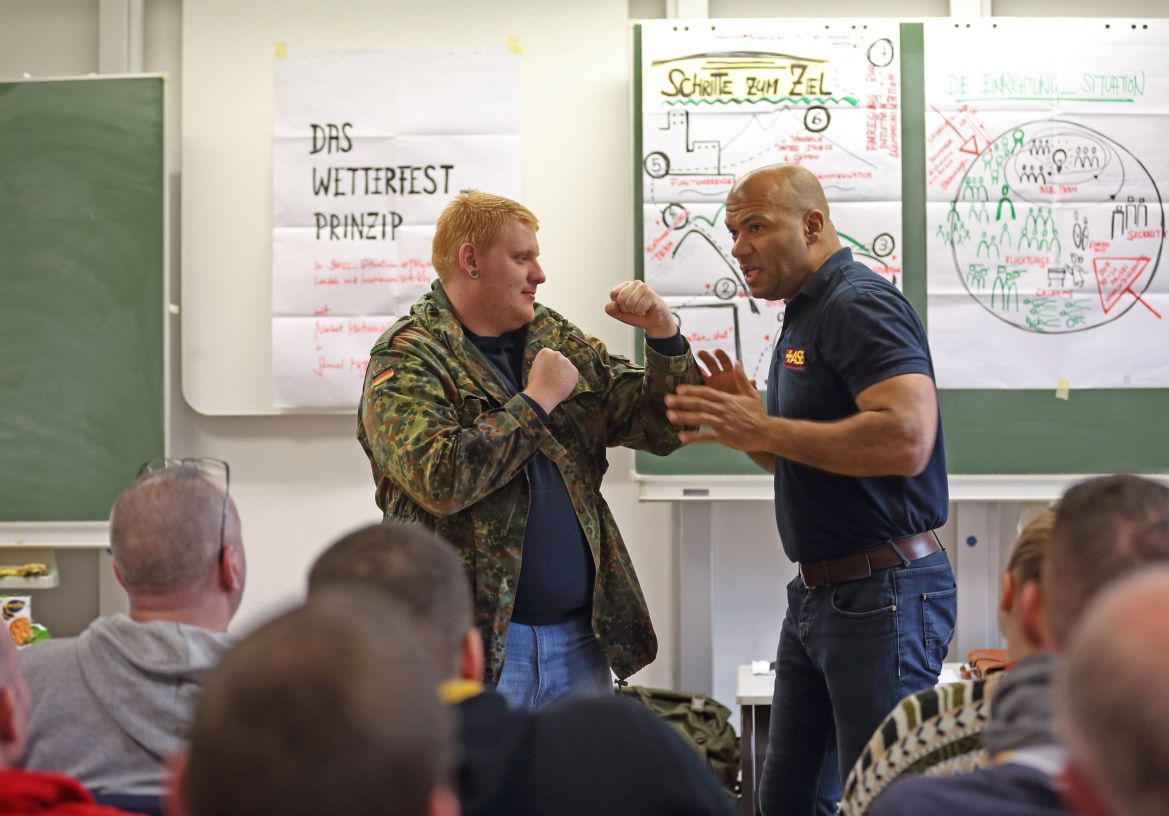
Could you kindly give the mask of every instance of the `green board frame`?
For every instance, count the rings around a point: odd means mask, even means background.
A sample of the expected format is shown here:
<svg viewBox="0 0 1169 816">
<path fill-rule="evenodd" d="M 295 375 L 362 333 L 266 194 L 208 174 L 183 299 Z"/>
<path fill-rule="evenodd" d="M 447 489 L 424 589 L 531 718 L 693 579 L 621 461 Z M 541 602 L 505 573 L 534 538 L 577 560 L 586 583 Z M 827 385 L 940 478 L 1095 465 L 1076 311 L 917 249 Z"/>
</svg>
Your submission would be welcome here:
<svg viewBox="0 0 1169 816">
<path fill-rule="evenodd" d="M 1054 475 L 1125 471 L 1150 474 L 1169 474 L 1169 389 L 1097 389 L 1072 391 L 1067 400 L 1057 399 L 1054 391 L 1022 390 L 946 390 L 939 391 L 950 475 Z M 902 242 L 905 295 L 926 321 L 926 218 L 924 64 L 923 24 L 900 23 L 902 97 Z M 742 454 L 716 445 L 686 447 L 665 458 L 637 451 L 634 470 L 641 476 L 758 476 L 763 473 Z M 644 277 L 642 206 L 642 136 L 641 25 L 633 25 L 634 219 L 634 254 L 637 277 Z"/>
<path fill-rule="evenodd" d="M 0 449 L 0 522 L 90 522 L 107 520 L 115 496 L 132 480 L 140 463 L 164 452 L 164 232 L 163 79 L 160 75 L 0 83 L 0 286 Z"/>
</svg>

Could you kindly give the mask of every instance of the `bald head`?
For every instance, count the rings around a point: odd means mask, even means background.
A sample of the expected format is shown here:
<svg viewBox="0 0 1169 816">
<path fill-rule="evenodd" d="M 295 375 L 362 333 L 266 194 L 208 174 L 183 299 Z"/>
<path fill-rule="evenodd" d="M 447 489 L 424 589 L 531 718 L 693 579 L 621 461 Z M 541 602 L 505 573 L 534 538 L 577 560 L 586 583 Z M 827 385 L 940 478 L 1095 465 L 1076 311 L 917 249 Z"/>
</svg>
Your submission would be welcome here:
<svg viewBox="0 0 1169 816">
<path fill-rule="evenodd" d="M 731 255 L 739 262 L 744 282 L 754 297 L 770 300 L 789 299 L 795 296 L 826 260 L 841 248 L 840 240 L 830 219 L 828 205 L 820 184 L 811 172 L 796 165 L 772 165 L 754 170 L 739 178 L 728 195 L 725 210 L 725 222 L 732 239 Z"/>
<path fill-rule="evenodd" d="M 1169 566 L 1150 567 L 1116 583 L 1101 594 L 1071 637 L 1059 692 L 1059 707 L 1073 761 L 1111 813 L 1150 816 L 1169 812 L 1169 698 L 1164 693 L 1164 677 L 1169 668 Z"/>
<path fill-rule="evenodd" d="M 798 165 L 786 164 L 775 164 L 753 170 L 737 179 L 728 196 L 728 201 L 753 194 L 761 194 L 773 203 L 800 217 L 812 210 L 820 210 L 827 219 L 829 215 L 829 206 L 821 184 L 813 173 Z"/>
</svg>

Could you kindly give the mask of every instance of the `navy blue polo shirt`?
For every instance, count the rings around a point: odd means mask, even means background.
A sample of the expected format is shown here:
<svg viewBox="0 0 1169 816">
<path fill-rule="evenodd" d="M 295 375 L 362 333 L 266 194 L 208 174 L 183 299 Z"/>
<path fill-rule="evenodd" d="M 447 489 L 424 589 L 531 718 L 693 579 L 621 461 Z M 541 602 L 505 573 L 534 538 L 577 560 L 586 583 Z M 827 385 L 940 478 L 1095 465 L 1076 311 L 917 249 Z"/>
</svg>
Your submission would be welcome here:
<svg viewBox="0 0 1169 816">
<path fill-rule="evenodd" d="M 918 373 L 934 377 L 925 331 L 914 309 L 893 285 L 854 259 L 846 247 L 831 256 L 786 306 L 783 327 L 768 377 L 767 406 L 769 414 L 785 418 L 818 421 L 840 420 L 857 413 L 856 395 L 874 384 L 898 375 Z M 777 523 L 783 547 L 790 560 L 807 562 L 836 557 L 889 539 L 919 533 L 944 525 L 948 512 L 948 489 L 940 412 L 936 440 L 927 468 L 917 476 L 856 477 L 840 475 L 776 457 L 775 486 Z"/>
</svg>

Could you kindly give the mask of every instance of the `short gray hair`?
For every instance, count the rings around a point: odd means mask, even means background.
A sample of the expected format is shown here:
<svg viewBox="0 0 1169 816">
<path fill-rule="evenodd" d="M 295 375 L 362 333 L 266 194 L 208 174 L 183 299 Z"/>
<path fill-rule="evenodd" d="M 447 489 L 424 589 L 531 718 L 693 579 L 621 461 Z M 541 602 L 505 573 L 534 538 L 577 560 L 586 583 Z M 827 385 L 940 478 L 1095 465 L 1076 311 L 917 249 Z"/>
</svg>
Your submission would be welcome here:
<svg viewBox="0 0 1169 816">
<path fill-rule="evenodd" d="M 450 713 L 438 698 L 438 674 L 425 658 L 422 645 L 407 613 L 368 589 L 321 594 L 305 605 L 260 628 L 229 652 L 205 684 L 191 727 L 189 758 L 179 794 L 191 816 L 251 816 L 263 814 L 379 813 L 388 816 L 424 816 L 434 790 L 453 786 L 454 736 Z"/>
<path fill-rule="evenodd" d="M 307 584 L 310 597 L 325 589 L 358 585 L 376 590 L 408 609 L 417 624 L 433 632 L 429 642 L 435 664 L 441 671 L 448 672 L 456 665 L 462 640 L 473 624 L 472 600 L 469 580 L 453 546 L 436 532 L 419 526 L 387 521 L 355 530 L 334 543 L 319 557 L 310 570 Z"/>
<path fill-rule="evenodd" d="M 149 473 L 138 478 L 120 494 L 113 507 L 110 520 L 110 543 L 115 563 L 127 590 L 166 592 L 184 588 L 201 581 L 219 557 L 224 491 L 194 467 L 176 466 Z M 224 540 L 238 543 L 238 519 L 232 501 L 228 498 L 228 517 L 223 529 Z"/>
</svg>

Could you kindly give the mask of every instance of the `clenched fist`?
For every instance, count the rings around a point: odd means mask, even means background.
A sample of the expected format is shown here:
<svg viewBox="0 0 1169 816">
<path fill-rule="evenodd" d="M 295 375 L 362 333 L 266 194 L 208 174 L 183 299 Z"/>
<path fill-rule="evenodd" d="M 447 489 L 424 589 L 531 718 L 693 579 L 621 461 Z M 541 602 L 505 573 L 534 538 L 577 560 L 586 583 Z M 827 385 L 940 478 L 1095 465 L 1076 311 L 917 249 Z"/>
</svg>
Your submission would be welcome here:
<svg viewBox="0 0 1169 816">
<path fill-rule="evenodd" d="M 677 324 L 666 302 L 643 281 L 626 281 L 614 287 L 610 293 L 610 302 L 605 305 L 606 313 L 622 322 L 644 330 L 647 336 L 654 339 L 665 339 L 673 336 L 677 331 Z"/>
<path fill-rule="evenodd" d="M 562 353 L 549 348 L 542 348 L 537 352 L 529 372 L 524 392 L 537 403 L 549 414 L 571 393 L 579 378 L 579 371 Z"/>
</svg>

